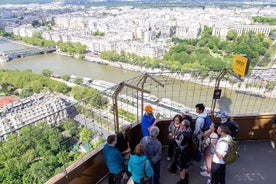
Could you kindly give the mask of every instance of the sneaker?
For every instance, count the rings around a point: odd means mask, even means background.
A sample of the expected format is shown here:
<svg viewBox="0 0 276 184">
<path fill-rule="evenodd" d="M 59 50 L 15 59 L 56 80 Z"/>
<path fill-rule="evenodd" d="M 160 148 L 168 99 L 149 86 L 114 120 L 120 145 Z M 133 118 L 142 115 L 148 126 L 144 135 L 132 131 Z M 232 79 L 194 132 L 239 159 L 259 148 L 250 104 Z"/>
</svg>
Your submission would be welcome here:
<svg viewBox="0 0 276 184">
<path fill-rule="evenodd" d="M 211 179 L 208 179 L 207 182 L 207 184 L 211 184 Z"/>
<path fill-rule="evenodd" d="M 201 167 L 200 165 L 200 169 L 206 171 L 207 169 L 206 165 L 202 165 Z"/>
<path fill-rule="evenodd" d="M 199 173 L 201 174 L 199 175 L 207 177 L 211 177 L 210 173 L 207 172 L 207 171 L 203 171 Z"/>
<path fill-rule="evenodd" d="M 167 160 L 170 161 L 172 159 L 169 157 L 167 157 Z"/>
</svg>

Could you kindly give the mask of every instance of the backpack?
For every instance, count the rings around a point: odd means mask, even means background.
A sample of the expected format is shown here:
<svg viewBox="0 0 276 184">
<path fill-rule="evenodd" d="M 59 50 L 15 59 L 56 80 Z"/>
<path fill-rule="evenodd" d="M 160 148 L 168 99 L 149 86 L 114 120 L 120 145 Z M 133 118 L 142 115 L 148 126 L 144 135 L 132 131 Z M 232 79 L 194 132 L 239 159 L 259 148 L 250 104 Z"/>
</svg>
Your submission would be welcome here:
<svg viewBox="0 0 276 184">
<path fill-rule="evenodd" d="M 227 143 L 228 145 L 228 149 L 226 154 L 223 158 L 223 159 L 226 164 L 230 164 L 238 160 L 239 156 L 238 152 L 239 146 L 238 148 L 237 142 L 232 139 L 230 141 L 224 140 L 222 140 L 222 141 Z"/>
<path fill-rule="evenodd" d="M 210 129 L 211 121 L 211 117 L 207 115 L 207 117 L 203 119 L 205 120 L 203 127 L 201 129 L 202 132 L 204 132 Z"/>
</svg>

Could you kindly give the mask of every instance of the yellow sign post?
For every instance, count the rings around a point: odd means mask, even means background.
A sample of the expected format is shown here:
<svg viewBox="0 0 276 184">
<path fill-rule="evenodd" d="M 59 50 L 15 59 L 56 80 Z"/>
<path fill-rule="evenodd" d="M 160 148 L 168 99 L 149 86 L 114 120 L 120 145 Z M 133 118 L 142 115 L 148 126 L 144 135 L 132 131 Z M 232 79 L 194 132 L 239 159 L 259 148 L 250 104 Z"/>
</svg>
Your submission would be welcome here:
<svg viewBox="0 0 276 184">
<path fill-rule="evenodd" d="M 245 76 L 247 74 L 249 67 L 250 62 L 250 58 L 246 55 L 238 54 L 236 54 L 234 58 L 233 72 L 234 72 L 239 75 L 241 76 Z"/>
</svg>

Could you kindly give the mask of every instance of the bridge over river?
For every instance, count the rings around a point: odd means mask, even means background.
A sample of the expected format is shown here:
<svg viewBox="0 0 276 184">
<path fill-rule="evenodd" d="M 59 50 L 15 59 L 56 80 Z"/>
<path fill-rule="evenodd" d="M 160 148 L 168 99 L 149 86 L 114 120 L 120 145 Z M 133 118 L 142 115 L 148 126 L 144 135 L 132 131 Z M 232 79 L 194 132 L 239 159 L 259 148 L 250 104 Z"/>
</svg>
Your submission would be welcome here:
<svg viewBox="0 0 276 184">
<path fill-rule="evenodd" d="M 1 52 L 0 51 L 0 56 L 3 61 L 7 61 L 14 58 L 18 58 L 16 57 L 22 58 L 28 56 L 40 54 L 44 54 L 56 51 L 56 47 L 31 47 L 33 48 L 28 48 L 16 50 L 12 50 Z"/>
</svg>

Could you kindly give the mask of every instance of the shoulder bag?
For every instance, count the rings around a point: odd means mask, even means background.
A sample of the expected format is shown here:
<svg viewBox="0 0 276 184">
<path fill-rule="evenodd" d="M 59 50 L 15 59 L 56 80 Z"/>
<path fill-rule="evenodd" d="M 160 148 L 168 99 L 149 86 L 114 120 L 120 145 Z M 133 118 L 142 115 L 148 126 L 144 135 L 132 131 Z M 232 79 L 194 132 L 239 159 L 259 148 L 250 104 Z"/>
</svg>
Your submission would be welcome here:
<svg viewBox="0 0 276 184">
<path fill-rule="evenodd" d="M 151 177 L 147 177 L 146 174 L 146 160 L 144 160 L 144 178 L 143 176 L 140 180 L 140 184 L 152 184 L 152 178 Z"/>
</svg>

